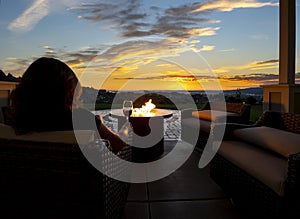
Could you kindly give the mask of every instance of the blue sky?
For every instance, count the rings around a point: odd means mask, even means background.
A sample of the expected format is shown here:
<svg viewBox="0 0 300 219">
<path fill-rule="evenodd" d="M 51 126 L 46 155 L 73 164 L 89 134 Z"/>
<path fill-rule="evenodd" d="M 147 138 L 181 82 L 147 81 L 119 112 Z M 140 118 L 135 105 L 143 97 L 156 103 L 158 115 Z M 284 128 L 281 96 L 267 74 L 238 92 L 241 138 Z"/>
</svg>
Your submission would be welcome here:
<svg viewBox="0 0 300 219">
<path fill-rule="evenodd" d="M 218 79 L 224 89 L 232 89 L 272 83 L 277 83 L 278 71 L 279 41 L 279 14 L 278 1 L 256 0 L 213 0 L 207 1 L 175 0 L 171 1 L 145 0 L 118 0 L 114 1 L 92 0 L 83 1 L 79 0 L 2 0 L 0 6 L 0 68 L 6 73 L 10 72 L 17 76 L 22 74 L 29 64 L 38 57 L 45 56 L 54 57 L 66 62 L 82 80 L 83 85 L 96 87 L 100 85 L 96 81 L 106 77 L 106 82 L 100 86 L 109 89 L 117 89 L 130 82 L 129 89 L 175 89 L 174 81 L 190 89 L 196 89 L 193 83 L 198 82 L 207 83 L 213 76 Z M 296 72 L 300 72 L 300 49 L 297 41 L 297 57 Z M 162 60 L 181 57 L 179 63 L 163 63 Z M 202 64 L 196 67 L 191 60 L 196 59 L 195 53 L 200 56 L 199 60 Z M 188 70 L 182 68 L 181 65 L 190 66 Z M 299 30 L 297 30 L 297 40 L 299 37 Z M 296 11 L 299 15 L 299 4 Z M 147 70 L 147 76 L 142 74 Z"/>
</svg>

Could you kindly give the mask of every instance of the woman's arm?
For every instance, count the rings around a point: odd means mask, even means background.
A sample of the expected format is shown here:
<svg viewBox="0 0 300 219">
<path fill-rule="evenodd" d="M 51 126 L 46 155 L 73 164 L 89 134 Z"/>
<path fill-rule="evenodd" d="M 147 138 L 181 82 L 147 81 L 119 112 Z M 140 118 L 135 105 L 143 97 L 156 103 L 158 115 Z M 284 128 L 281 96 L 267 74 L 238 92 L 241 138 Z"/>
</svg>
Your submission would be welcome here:
<svg viewBox="0 0 300 219">
<path fill-rule="evenodd" d="M 94 114 L 87 110 L 82 108 L 78 108 L 78 109 L 73 110 L 73 117 L 75 117 L 77 126 L 76 129 L 87 130 L 95 130 L 95 127 L 96 128 L 99 134 L 102 139 L 106 139 L 109 141 L 112 148 L 114 153 L 116 153 L 121 150 L 125 144 L 118 135 L 119 134 L 115 133 L 106 126 L 105 125 L 101 117 L 102 116 L 95 116 Z M 96 127 L 95 125 L 96 122 Z"/>
<path fill-rule="evenodd" d="M 101 117 L 97 115 L 96 118 L 96 122 L 98 130 L 99 133 L 102 139 L 106 139 L 109 140 L 111 146 L 113 150 L 113 152 L 117 153 L 119 151 L 124 147 L 125 143 L 117 134 L 104 125 L 104 123 Z"/>
</svg>

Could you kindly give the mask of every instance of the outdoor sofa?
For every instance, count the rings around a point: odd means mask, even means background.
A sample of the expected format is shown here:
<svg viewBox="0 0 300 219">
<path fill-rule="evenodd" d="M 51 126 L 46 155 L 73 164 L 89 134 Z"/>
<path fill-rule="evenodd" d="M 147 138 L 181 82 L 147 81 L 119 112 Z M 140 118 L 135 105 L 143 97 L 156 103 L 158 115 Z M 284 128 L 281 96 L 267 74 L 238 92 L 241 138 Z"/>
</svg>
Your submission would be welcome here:
<svg viewBox="0 0 300 219">
<path fill-rule="evenodd" d="M 226 117 L 226 123 L 235 123 L 248 124 L 249 122 L 251 105 L 247 104 L 239 103 L 227 103 L 213 102 L 211 103 L 207 102 L 201 109 L 196 111 L 191 109 L 185 109 L 181 111 L 181 136 L 182 140 L 192 144 L 196 144 L 196 146 L 202 149 L 206 143 L 211 130 L 212 125 L 219 123 L 221 117 Z M 198 141 L 194 142 L 195 138 L 194 135 L 198 135 Z M 195 130 L 199 130 L 199 133 L 195 133 Z"/>
<path fill-rule="evenodd" d="M 128 193 L 130 184 L 116 180 L 105 175 L 92 166 L 84 156 L 74 136 L 74 131 L 63 131 L 36 133 L 32 133 L 24 135 L 15 135 L 14 130 L 9 126 L 0 123 L 0 186 L 1 218 L 57 218 L 99 218 L 116 219 L 121 217 Z M 95 139 L 95 133 L 92 131 L 76 131 L 81 136 L 80 144 L 84 145 L 87 149 L 91 148 L 96 151 L 101 150 L 99 158 L 106 172 L 113 176 L 117 175 L 124 169 L 118 161 L 108 156 L 108 152 L 103 152 L 103 148 L 99 144 L 99 139 Z M 131 160 L 131 154 L 130 147 L 125 146 L 123 150 L 116 155 L 125 160 Z"/>
<path fill-rule="evenodd" d="M 234 203 L 244 216 L 249 216 L 249 218 L 300 218 L 300 114 L 285 113 L 266 111 L 254 125 L 227 124 L 226 129 L 225 136 L 216 155 L 210 164 L 210 172 L 212 179 L 224 189 L 232 199 Z"/>
</svg>

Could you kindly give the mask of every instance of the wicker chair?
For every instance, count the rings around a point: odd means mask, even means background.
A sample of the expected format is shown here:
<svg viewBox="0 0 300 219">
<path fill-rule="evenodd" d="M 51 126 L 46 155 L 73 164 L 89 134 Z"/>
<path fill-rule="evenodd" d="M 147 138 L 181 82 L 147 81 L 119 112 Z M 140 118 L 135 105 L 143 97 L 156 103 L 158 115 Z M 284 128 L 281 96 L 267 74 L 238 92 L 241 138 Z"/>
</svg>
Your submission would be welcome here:
<svg viewBox="0 0 300 219">
<path fill-rule="evenodd" d="M 0 138 L 0 184 L 1 218 L 8 218 L 99 218 L 116 219 L 121 217 L 126 201 L 129 188 L 129 184 L 108 177 L 97 170 L 89 163 L 82 153 L 78 145 L 74 143 L 40 142 L 40 141 L 35 142 L 28 140 L 16 140 L 4 138 Z M 107 171 L 119 173 L 120 167 L 120 162 L 112 161 L 106 153 L 101 153 L 101 159 Z M 118 156 L 126 160 L 131 160 L 131 155 L 130 147 L 125 146 Z M 93 146 L 96 142 L 92 141 L 88 146 Z"/>
<path fill-rule="evenodd" d="M 287 176 L 284 181 L 282 195 L 280 195 L 256 177 L 250 174 L 245 170 L 230 160 L 220 153 L 220 149 L 226 147 L 226 142 L 238 145 L 239 140 L 231 134 L 236 130 L 242 128 L 260 127 L 264 126 L 299 134 L 300 134 L 300 114 L 283 113 L 266 111 L 260 118 L 257 123 L 251 126 L 236 124 L 227 124 L 225 140 L 221 145 L 219 151 L 210 164 L 211 171 L 210 172 L 212 179 L 224 189 L 232 199 L 238 210 L 245 216 L 261 218 L 300 218 L 300 153 L 291 154 L 288 158 L 279 157 L 286 160 L 285 164 Z M 253 157 L 253 163 L 260 162 Z M 286 144 L 289 144 L 289 139 L 286 139 Z M 279 155 L 274 153 L 274 157 Z M 266 153 L 272 153 L 270 150 Z M 282 145 L 284 148 L 286 145 Z"/>
<path fill-rule="evenodd" d="M 181 111 L 181 139 L 192 144 L 196 144 L 198 148 L 203 149 L 207 142 L 207 140 L 211 130 L 211 125 L 219 122 L 213 119 L 210 112 L 212 108 L 216 111 L 222 112 L 224 110 L 223 107 L 226 106 L 226 113 L 227 122 L 233 123 L 248 124 L 250 116 L 251 105 L 247 104 L 237 103 L 226 103 L 226 105 L 222 103 L 216 102 L 211 103 L 207 102 L 199 111 L 195 111 L 191 109 L 185 109 Z M 199 135 L 196 143 L 194 141 L 194 135 L 198 133 L 195 133 L 195 130 L 199 130 Z M 213 104 L 213 107 L 210 106 Z"/>
</svg>

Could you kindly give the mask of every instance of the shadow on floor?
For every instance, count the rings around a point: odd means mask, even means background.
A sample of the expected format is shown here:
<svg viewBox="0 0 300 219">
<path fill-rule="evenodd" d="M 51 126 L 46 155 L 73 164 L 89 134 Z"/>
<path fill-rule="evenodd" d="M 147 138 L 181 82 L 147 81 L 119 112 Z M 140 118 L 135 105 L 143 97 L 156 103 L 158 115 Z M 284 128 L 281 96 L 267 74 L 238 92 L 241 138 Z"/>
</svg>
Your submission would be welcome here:
<svg viewBox="0 0 300 219">
<path fill-rule="evenodd" d="M 123 219 L 176 219 L 184 218 L 189 219 L 203 218 L 210 219 L 239 219 L 239 218 L 229 198 L 225 195 L 221 189 L 209 176 L 209 166 L 202 169 L 197 168 L 200 157 L 200 152 L 194 151 L 188 160 L 180 168 L 170 175 L 160 180 L 154 182 L 137 184 L 131 184 L 131 186 L 128 198 L 123 217 Z M 165 141 L 165 153 L 168 153 L 174 146 L 176 142 L 172 141 Z"/>
</svg>

